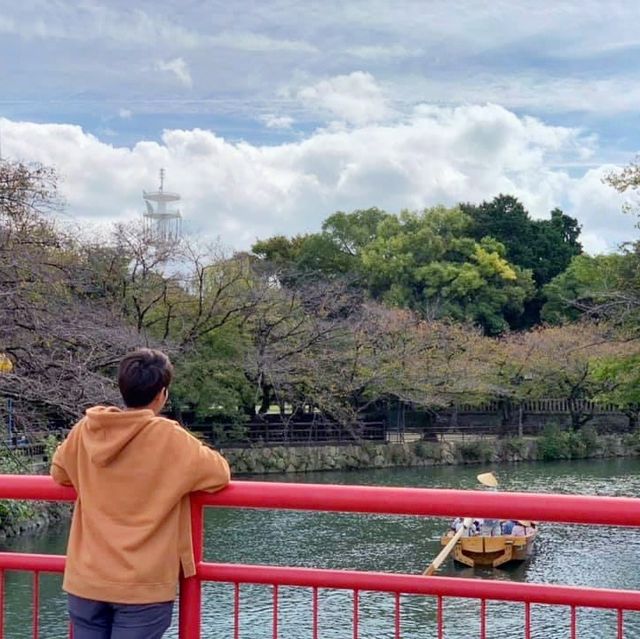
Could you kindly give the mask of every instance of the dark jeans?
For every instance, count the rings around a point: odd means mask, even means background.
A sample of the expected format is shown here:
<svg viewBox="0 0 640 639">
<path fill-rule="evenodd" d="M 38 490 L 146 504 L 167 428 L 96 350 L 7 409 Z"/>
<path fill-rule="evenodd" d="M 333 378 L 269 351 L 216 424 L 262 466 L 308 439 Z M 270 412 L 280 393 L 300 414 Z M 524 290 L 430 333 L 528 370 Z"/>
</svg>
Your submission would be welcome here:
<svg viewBox="0 0 640 639">
<path fill-rule="evenodd" d="M 74 639 L 160 639 L 171 623 L 173 602 L 168 602 L 148 604 L 117 604 L 97 601 L 86 599 L 68 594 L 68 608 L 73 628 Z"/>
</svg>

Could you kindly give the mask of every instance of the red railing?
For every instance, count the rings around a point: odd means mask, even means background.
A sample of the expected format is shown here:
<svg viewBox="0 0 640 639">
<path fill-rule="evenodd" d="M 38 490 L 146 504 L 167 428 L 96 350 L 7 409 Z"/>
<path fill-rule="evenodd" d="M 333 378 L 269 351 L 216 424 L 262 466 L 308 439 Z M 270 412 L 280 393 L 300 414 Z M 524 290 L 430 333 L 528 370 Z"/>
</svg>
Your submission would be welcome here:
<svg viewBox="0 0 640 639">
<path fill-rule="evenodd" d="M 640 611 L 640 593 L 634 591 L 495 581 L 446 577 L 268 566 L 209 563 L 203 560 L 203 508 L 209 507 L 258 508 L 454 517 L 461 513 L 473 513 L 484 517 L 640 527 L 640 499 L 519 493 L 494 493 L 474 491 L 271 483 L 237 481 L 218 494 L 198 493 L 192 497 L 192 523 L 197 574 L 181 583 L 179 606 L 179 636 L 184 639 L 198 639 L 201 635 L 201 595 L 203 582 L 223 582 L 233 585 L 233 638 L 240 639 L 240 584 L 264 584 L 273 587 L 272 637 L 279 638 L 279 587 L 291 586 L 312 589 L 312 638 L 319 638 L 319 588 L 346 590 L 353 593 L 352 622 L 354 639 L 358 639 L 361 621 L 359 602 L 362 591 L 386 592 L 394 597 L 394 637 L 402 637 L 401 596 L 420 595 L 436 598 L 437 637 L 444 638 L 444 599 L 450 597 L 480 600 L 480 639 L 487 639 L 487 601 L 520 602 L 524 604 L 523 637 L 531 639 L 531 604 L 548 604 L 568 606 L 570 611 L 570 637 L 577 638 L 577 610 L 582 607 L 608 609 L 617 612 L 617 639 L 624 638 L 624 611 Z M 65 557 L 17 553 L 0 553 L 0 639 L 3 639 L 4 570 L 32 571 L 35 579 L 33 636 L 38 638 L 37 587 L 40 572 L 63 572 Z M 0 480 L 0 499 L 74 500 L 74 490 L 56 486 L 48 477 L 2 476 Z"/>
</svg>

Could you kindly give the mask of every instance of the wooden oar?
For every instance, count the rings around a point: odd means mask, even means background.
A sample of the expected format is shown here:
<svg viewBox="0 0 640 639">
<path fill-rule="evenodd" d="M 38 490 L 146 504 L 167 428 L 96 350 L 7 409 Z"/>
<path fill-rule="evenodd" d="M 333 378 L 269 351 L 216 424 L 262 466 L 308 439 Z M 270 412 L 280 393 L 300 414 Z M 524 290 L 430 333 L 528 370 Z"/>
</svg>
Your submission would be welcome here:
<svg viewBox="0 0 640 639">
<path fill-rule="evenodd" d="M 464 518 L 462 525 L 459 529 L 453 536 L 447 544 L 426 569 L 423 573 L 424 576 L 430 576 L 437 570 L 446 559 L 453 549 L 463 534 L 472 524 L 472 518 Z"/>
</svg>

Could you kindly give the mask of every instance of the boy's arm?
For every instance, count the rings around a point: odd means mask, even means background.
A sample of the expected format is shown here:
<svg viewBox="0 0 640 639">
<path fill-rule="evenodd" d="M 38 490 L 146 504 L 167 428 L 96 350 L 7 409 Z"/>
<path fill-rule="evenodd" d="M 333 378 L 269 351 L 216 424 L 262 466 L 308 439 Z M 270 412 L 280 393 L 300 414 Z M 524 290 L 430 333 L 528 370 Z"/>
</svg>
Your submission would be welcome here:
<svg viewBox="0 0 640 639">
<path fill-rule="evenodd" d="M 68 472 L 68 458 L 70 449 L 75 448 L 77 424 L 70 432 L 63 442 L 56 448 L 52 460 L 50 470 L 50 475 L 56 483 L 66 486 L 72 486 L 73 484 Z"/>
<path fill-rule="evenodd" d="M 70 486 L 73 485 L 65 468 L 64 455 L 66 446 L 66 440 L 57 447 L 53 457 L 50 469 L 50 475 L 56 483 L 66 486 Z"/>
<path fill-rule="evenodd" d="M 200 446 L 198 464 L 201 470 L 195 474 L 193 490 L 203 490 L 209 492 L 214 492 L 223 488 L 229 484 L 230 480 L 230 469 L 227 461 L 222 455 L 213 449 L 199 442 Z"/>
<path fill-rule="evenodd" d="M 188 490 L 191 492 L 200 490 L 214 492 L 225 487 L 230 482 L 230 468 L 225 458 L 219 453 L 201 442 L 182 428 L 180 435 L 184 438 L 183 443 L 186 449 L 190 484 Z"/>
</svg>

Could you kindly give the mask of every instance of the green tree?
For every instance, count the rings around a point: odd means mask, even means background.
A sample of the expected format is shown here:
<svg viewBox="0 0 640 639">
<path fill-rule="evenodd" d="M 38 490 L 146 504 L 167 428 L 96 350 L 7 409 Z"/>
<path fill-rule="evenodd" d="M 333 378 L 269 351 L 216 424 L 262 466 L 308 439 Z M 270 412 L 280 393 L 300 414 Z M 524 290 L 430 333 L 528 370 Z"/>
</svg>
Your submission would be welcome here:
<svg viewBox="0 0 640 639">
<path fill-rule="evenodd" d="M 195 344 L 175 357 L 176 376 L 171 391 L 171 407 L 180 420 L 184 411 L 193 411 L 197 420 L 216 418 L 236 423 L 244 421 L 251 411 L 254 402 L 253 387 L 247 378 L 244 369 L 249 337 L 240 322 L 228 322 L 218 330 L 202 336 Z"/>
<path fill-rule="evenodd" d="M 464 203 L 460 205 L 460 209 L 470 218 L 469 235 L 477 240 L 487 237 L 493 237 L 504 245 L 509 259 L 515 264 L 523 267 L 533 269 L 536 265 L 535 250 L 532 225 L 528 213 L 523 206 L 515 197 L 501 194 L 489 202 L 483 202 L 479 205 Z"/>
<path fill-rule="evenodd" d="M 563 213 L 560 209 L 557 208 L 551 211 L 549 220 L 532 220 L 534 230 L 533 237 L 535 249 L 534 259 L 536 263 L 532 265 L 522 265 L 527 268 L 531 268 L 538 286 L 544 285 L 566 269 L 575 256 L 582 254 L 582 246 L 578 240 L 581 230 L 577 220 Z"/>
<path fill-rule="evenodd" d="M 633 431 L 638 427 L 640 415 L 640 357 L 637 346 L 632 345 L 632 350 L 637 352 L 612 358 L 604 358 L 596 364 L 594 371 L 594 377 L 603 384 L 603 390 L 595 396 L 595 400 L 602 403 L 613 404 L 629 418 L 629 430 Z"/>
<path fill-rule="evenodd" d="M 268 267 L 279 279 L 284 285 L 291 286 L 314 279 L 331 278 L 357 272 L 358 260 L 352 255 L 342 250 L 330 235 L 323 233 L 300 235 L 290 238 L 278 236 L 256 242 L 252 247 L 252 252 L 265 261 Z"/>
<path fill-rule="evenodd" d="M 582 247 L 579 242 L 580 228 L 576 219 L 565 214 L 558 208 L 551 211 L 550 219 L 532 220 L 524 207 L 516 198 L 506 195 L 499 195 L 489 202 L 484 202 L 479 205 L 461 204 L 461 209 L 473 219 L 470 233 L 477 241 L 486 236 L 494 237 L 505 246 L 507 260 L 523 269 L 531 270 L 536 287 L 535 295 L 526 301 L 524 311 L 516 321 L 512 318 L 511 325 L 515 328 L 529 328 L 539 323 L 541 311 L 545 298 L 541 288 L 552 279 L 565 270 L 574 256 L 582 253 Z"/>
<path fill-rule="evenodd" d="M 567 268 L 572 257 L 582 253 L 582 247 L 578 240 L 580 233 L 580 227 L 576 219 L 565 214 L 558 208 L 551 211 L 549 220 L 532 220 L 527 210 L 515 197 L 501 194 L 489 202 L 484 202 L 479 205 L 461 204 L 461 210 L 472 218 L 470 235 L 478 240 L 486 236 L 494 237 L 505 246 L 507 260 L 523 268 L 531 270 L 537 286 L 542 286 Z"/>
<path fill-rule="evenodd" d="M 339 211 L 327 218 L 322 225 L 322 230 L 335 244 L 343 253 L 356 257 L 377 235 L 379 225 L 391 216 L 383 210 L 374 207 L 369 209 L 361 210 L 356 210 L 351 213 L 346 213 Z"/>
<path fill-rule="evenodd" d="M 277 269 L 290 270 L 294 267 L 298 259 L 301 249 L 302 244 L 307 236 L 299 235 L 289 238 L 282 235 L 278 235 L 267 239 L 257 241 L 252 247 L 252 252 L 260 258 L 268 262 Z"/>
<path fill-rule="evenodd" d="M 252 247 L 253 253 L 270 264 L 285 285 L 295 285 L 299 280 L 308 281 L 314 274 L 320 277 L 329 278 L 348 275 L 353 279 L 360 275 L 360 252 L 376 237 L 378 226 L 391 215 L 377 208 L 362 210 L 356 210 L 351 213 L 337 212 L 326 218 L 322 225 L 322 232 L 295 236 L 290 238 L 281 235 L 256 242 Z"/>
<path fill-rule="evenodd" d="M 498 334 L 509 327 L 508 317 L 517 318 L 522 311 L 524 303 L 533 293 L 531 274 L 506 261 L 504 246 L 489 237 L 477 242 L 469 236 L 470 218 L 458 209 L 437 207 L 420 213 L 404 212 L 397 216 L 390 216 L 380 223 L 376 237 L 362 249 L 362 266 L 371 294 L 389 304 L 414 309 L 426 318 L 448 317 L 480 324 L 489 334 Z"/>
<path fill-rule="evenodd" d="M 608 316 L 618 306 L 616 313 L 628 310 L 634 290 L 639 292 L 636 277 L 637 259 L 634 253 L 627 253 L 594 256 L 584 255 L 575 256 L 566 270 L 545 286 L 544 293 L 546 299 L 541 315 L 544 321 L 555 324 L 577 320 L 586 313 L 597 316 Z"/>
</svg>

